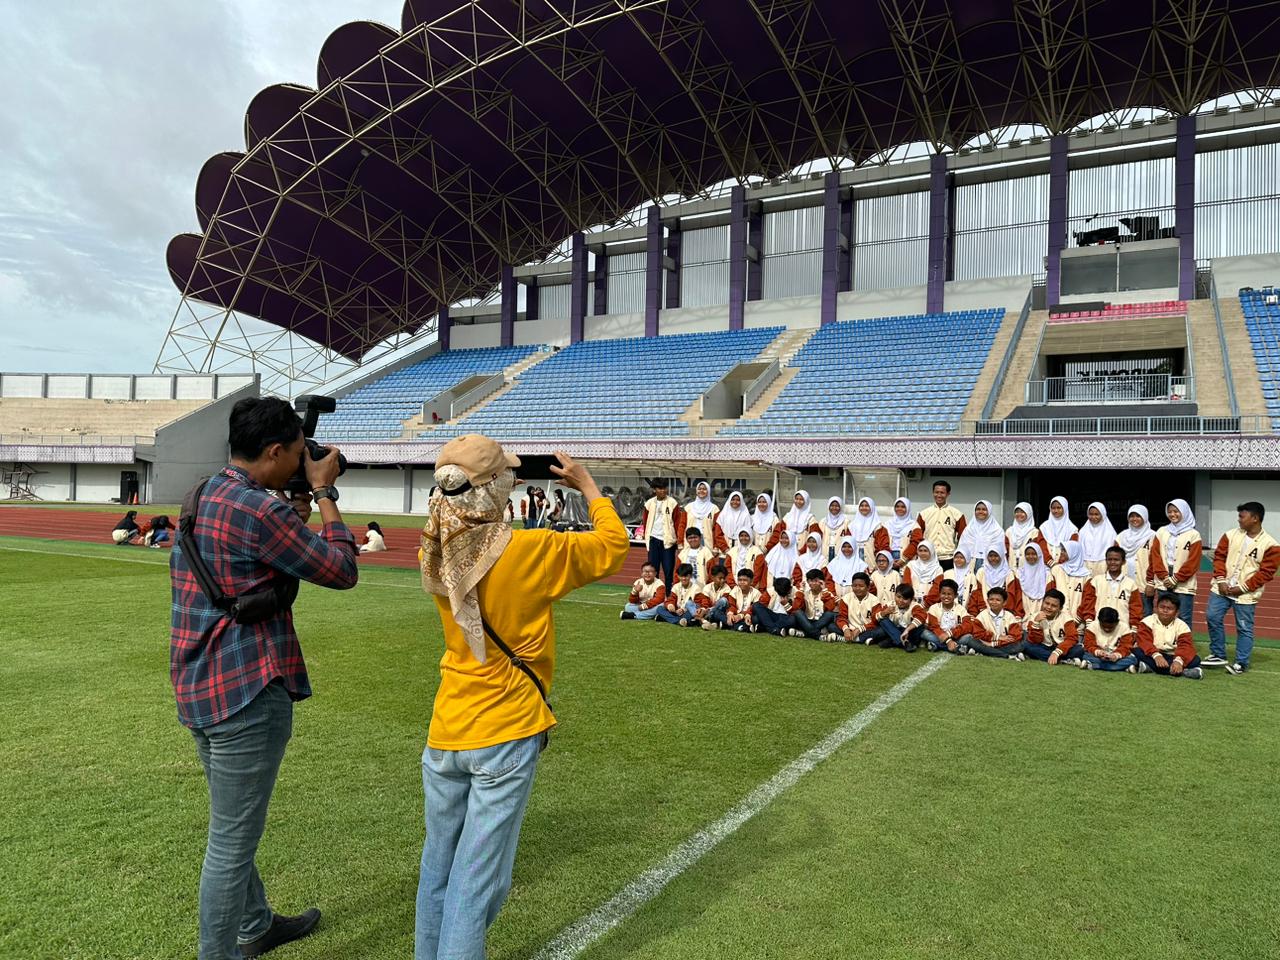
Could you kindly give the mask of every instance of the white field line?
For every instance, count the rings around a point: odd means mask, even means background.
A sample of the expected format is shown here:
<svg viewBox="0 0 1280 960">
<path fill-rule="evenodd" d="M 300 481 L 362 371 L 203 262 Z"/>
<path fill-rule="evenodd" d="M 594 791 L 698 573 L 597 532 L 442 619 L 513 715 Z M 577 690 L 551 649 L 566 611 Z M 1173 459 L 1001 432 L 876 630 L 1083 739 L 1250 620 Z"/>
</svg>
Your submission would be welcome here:
<svg viewBox="0 0 1280 960">
<path fill-rule="evenodd" d="M 840 748 L 857 737 L 883 713 L 950 660 L 949 656 L 935 656 L 868 706 L 847 720 L 828 736 L 756 788 L 721 818 L 679 844 L 664 859 L 638 876 L 608 901 L 564 929 L 535 956 L 534 960 L 572 960 L 662 892 L 670 883 L 690 868 Z"/>
</svg>

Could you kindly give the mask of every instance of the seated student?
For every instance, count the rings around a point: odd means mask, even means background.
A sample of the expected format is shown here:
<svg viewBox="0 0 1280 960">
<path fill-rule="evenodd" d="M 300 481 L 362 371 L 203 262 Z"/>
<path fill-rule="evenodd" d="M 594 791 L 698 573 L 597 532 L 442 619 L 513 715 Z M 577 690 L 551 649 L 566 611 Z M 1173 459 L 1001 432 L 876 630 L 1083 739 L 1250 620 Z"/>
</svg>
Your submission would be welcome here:
<svg viewBox="0 0 1280 960">
<path fill-rule="evenodd" d="M 1025 550 L 1030 543 L 1038 543 L 1047 562 L 1052 566 L 1053 560 L 1046 540 L 1036 525 L 1032 505 L 1027 502 L 1019 502 L 1014 508 L 1014 523 L 1005 530 L 1007 544 L 1008 556 L 1014 559 L 1014 570 L 1019 573 L 1025 558 Z"/>
<path fill-rule="evenodd" d="M 802 590 L 809 573 L 816 570 L 820 573 L 827 588 L 834 591 L 834 586 L 830 581 L 827 572 L 827 562 L 825 552 L 822 548 L 820 535 L 816 534 L 809 534 L 803 544 L 803 548 L 797 555 L 797 561 L 793 569 L 792 579 L 795 586 L 798 590 Z"/>
<path fill-rule="evenodd" d="M 710 568 L 714 560 L 714 553 L 704 544 L 701 528 L 690 525 L 685 531 L 685 545 L 678 549 L 676 560 L 677 564 L 688 564 L 692 570 L 692 577 L 695 587 L 700 587 L 708 581 Z"/>
<path fill-rule="evenodd" d="M 890 601 L 896 589 L 902 582 L 902 575 L 894 566 L 894 559 L 889 551 L 879 551 L 876 557 L 876 566 L 870 573 L 871 592 L 880 599 L 883 604 Z"/>
<path fill-rule="evenodd" d="M 385 552 L 387 549 L 384 536 L 380 526 L 376 521 L 371 521 L 367 526 L 365 542 L 359 546 L 359 553 Z"/>
<path fill-rule="evenodd" d="M 874 642 L 881 648 L 897 647 L 909 653 L 915 652 L 923 641 L 923 633 L 928 615 L 924 608 L 915 602 L 915 592 L 910 585 L 904 583 L 895 588 L 892 603 L 882 603 L 873 613 L 873 625 L 857 638 L 867 645 Z"/>
<path fill-rule="evenodd" d="M 967 612 L 968 598 L 977 587 L 977 575 L 969 561 L 968 556 L 963 550 L 958 550 L 953 557 L 953 567 L 948 576 L 956 586 L 956 601 Z"/>
<path fill-rule="evenodd" d="M 113 542 L 118 545 L 125 544 L 138 533 L 139 527 L 136 521 L 137 511 L 131 510 L 115 525 L 111 534 Z"/>
<path fill-rule="evenodd" d="M 1179 600 L 1173 594 L 1163 593 L 1156 598 L 1154 614 L 1143 619 L 1137 627 L 1137 665 L 1130 671 L 1141 673 L 1153 672 L 1164 675 L 1198 680 L 1202 678 L 1202 670 L 1189 625 L 1178 618 Z"/>
<path fill-rule="evenodd" d="M 977 616 L 988 607 L 985 601 L 991 589 L 1000 588 L 1004 596 L 1001 607 L 1020 620 L 1023 615 L 1023 604 L 1021 586 L 1008 564 L 1004 555 L 995 550 L 988 550 L 984 566 L 975 575 L 975 589 L 969 593 L 967 608 L 970 616 Z"/>
<path fill-rule="evenodd" d="M 1036 613 L 1026 617 L 1027 628 L 1025 645 L 1018 657 L 1043 661 L 1053 666 L 1061 662 L 1077 659 L 1083 651 L 1079 643 L 1079 631 L 1075 620 L 1065 609 L 1065 597 L 1060 591 L 1051 588 L 1046 590 L 1037 603 Z"/>
<path fill-rule="evenodd" d="M 1113 545 L 1105 553 L 1106 572 L 1091 577 L 1085 586 L 1076 618 L 1086 622 L 1095 619 L 1101 607 L 1109 606 L 1116 610 L 1124 626 L 1135 626 L 1142 618 L 1142 591 L 1135 580 L 1124 572 L 1125 554 L 1122 548 Z"/>
<path fill-rule="evenodd" d="M 839 639 L 835 627 L 837 598 L 829 588 L 827 580 L 822 569 L 815 568 L 807 571 L 805 587 L 801 592 L 802 606 L 794 614 L 795 625 L 792 629 L 792 636 L 805 636 L 811 639 Z"/>
<path fill-rule="evenodd" d="M 859 635 L 873 625 L 873 613 L 879 605 L 879 600 L 870 590 L 871 583 L 869 575 L 863 572 L 854 574 L 848 591 L 842 595 L 837 604 L 835 626 L 842 635 L 846 642 L 855 643 Z"/>
<path fill-rule="evenodd" d="M 723 628 L 743 632 L 751 632 L 753 624 L 753 606 L 764 594 L 754 586 L 754 574 L 748 567 L 737 570 L 736 585 L 727 596 L 727 605 L 722 617 L 713 612 L 710 619 L 714 629 Z"/>
<path fill-rule="evenodd" d="M 1024 563 L 1016 577 L 1022 600 L 1022 615 L 1025 623 L 1039 619 L 1040 607 L 1047 590 L 1052 587 L 1052 575 L 1038 543 L 1031 543 L 1024 550 Z"/>
<path fill-rule="evenodd" d="M 653 620 L 658 616 L 658 612 L 665 599 L 666 587 L 657 577 L 657 568 L 655 564 L 646 562 L 642 567 L 640 578 L 635 581 L 628 600 L 620 614 L 620 619 L 625 620 L 637 619 L 644 620 Z"/>
<path fill-rule="evenodd" d="M 762 592 L 767 593 L 773 580 L 780 577 L 793 578 L 799 555 L 795 544 L 792 540 L 789 532 L 781 529 L 778 534 L 778 538 L 773 547 L 766 552 L 765 557 L 767 580 Z"/>
<path fill-rule="evenodd" d="M 1135 672 L 1136 657 L 1134 653 L 1135 635 L 1131 627 L 1122 624 L 1119 614 L 1113 608 L 1105 607 L 1099 611 L 1097 619 L 1089 624 L 1083 635 L 1084 639 L 1078 658 L 1080 669 L 1110 671 L 1114 672 L 1125 671 Z"/>
<path fill-rule="evenodd" d="M 803 600 L 789 576 L 775 576 L 772 582 L 771 589 L 752 605 L 752 631 L 769 633 L 779 636 L 788 636 L 795 625 L 794 615 L 803 605 Z"/>
<path fill-rule="evenodd" d="M 735 544 L 728 552 L 727 559 L 730 569 L 736 570 L 747 569 L 753 572 L 753 585 L 758 589 L 763 589 L 767 584 L 767 568 L 764 554 L 756 544 L 753 536 L 749 530 L 740 530 Z"/>
<path fill-rule="evenodd" d="M 845 517 L 843 501 L 840 497 L 832 496 L 827 500 L 827 512 L 821 522 L 822 547 L 828 559 L 834 558 L 840 540 L 850 533 L 848 522 Z"/>
<path fill-rule="evenodd" d="M 939 600 L 939 589 L 945 574 L 937 558 L 935 549 L 931 541 L 924 539 L 917 542 L 915 555 L 906 565 L 902 572 L 902 585 L 911 586 L 926 608 Z"/>
<path fill-rule="evenodd" d="M 729 596 L 733 588 L 727 581 L 729 569 L 720 561 L 715 561 L 710 570 L 710 579 L 698 592 L 695 598 L 697 605 L 695 617 L 705 631 L 717 629 L 723 622 L 728 609 Z"/>
<path fill-rule="evenodd" d="M 899 571 L 906 561 L 903 557 L 914 531 L 918 529 L 915 516 L 911 513 L 911 500 L 902 496 L 895 501 L 892 515 L 885 523 L 884 528 L 889 538 L 889 545 L 886 549 L 891 553 L 891 565 Z"/>
<path fill-rule="evenodd" d="M 865 573 L 868 568 L 864 560 L 856 551 L 856 540 L 850 535 L 842 538 L 839 542 L 836 555 L 827 565 L 827 573 L 833 592 L 838 596 L 842 596 L 849 591 L 854 575 L 861 572 Z"/>
<path fill-rule="evenodd" d="M 878 516 L 875 501 L 868 497 L 863 497 L 858 502 L 856 513 L 846 527 L 846 533 L 854 538 L 856 551 L 867 569 L 875 565 L 875 556 L 880 550 L 890 550 L 890 538 L 888 532 Z"/>
<path fill-rule="evenodd" d="M 728 548 L 720 534 L 717 525 L 719 509 L 711 498 L 711 489 L 707 480 L 700 480 L 695 485 L 695 499 L 686 504 L 681 514 L 681 521 L 677 528 L 677 539 L 682 542 L 686 539 L 687 527 L 697 527 L 701 533 L 705 544 L 713 553 Z"/>
<path fill-rule="evenodd" d="M 976 654 L 1000 658 L 1015 658 L 1023 649 L 1023 632 L 1019 617 L 1008 610 L 1005 606 L 1009 593 L 1002 587 L 989 588 L 986 595 L 986 607 L 970 620 L 970 629 L 961 646 L 965 653 L 971 655 Z"/>
<path fill-rule="evenodd" d="M 680 563 L 676 569 L 676 582 L 668 593 L 663 605 L 658 611 L 657 616 L 660 621 L 683 627 L 701 625 L 697 620 L 697 611 L 698 607 L 697 596 L 701 588 L 693 579 L 693 567 L 687 563 Z"/>
<path fill-rule="evenodd" d="M 1054 587 L 1065 595 L 1065 611 L 1076 620 L 1078 630 L 1083 630 L 1086 621 L 1082 619 L 1079 612 L 1084 590 L 1092 576 L 1083 560 L 1081 544 L 1077 541 L 1067 541 L 1061 549 L 1057 563 L 1051 568 L 1053 577 Z"/>
<path fill-rule="evenodd" d="M 940 583 L 939 600 L 928 609 L 926 630 L 922 631 L 922 638 L 931 652 L 946 651 L 959 654 L 961 641 L 970 632 L 969 617 L 958 597 L 958 584 L 949 576 Z"/>
<path fill-rule="evenodd" d="M 144 538 L 144 545 L 159 550 L 163 544 L 172 543 L 171 532 L 173 525 L 168 515 L 159 515 L 151 519 L 148 532 Z"/>
<path fill-rule="evenodd" d="M 1179 619 L 1191 626 L 1203 548 L 1202 539 L 1196 527 L 1196 518 L 1186 500 L 1176 499 L 1166 504 L 1166 516 L 1170 522 L 1156 531 L 1149 548 L 1148 585 L 1156 592 L 1172 592 L 1179 603 Z"/>
</svg>

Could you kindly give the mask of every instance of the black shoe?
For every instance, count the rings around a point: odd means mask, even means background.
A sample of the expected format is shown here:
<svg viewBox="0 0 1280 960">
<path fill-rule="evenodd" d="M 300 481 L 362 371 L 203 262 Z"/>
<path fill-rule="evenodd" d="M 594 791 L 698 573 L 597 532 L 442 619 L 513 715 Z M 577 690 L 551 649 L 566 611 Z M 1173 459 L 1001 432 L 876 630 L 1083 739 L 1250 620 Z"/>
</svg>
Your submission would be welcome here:
<svg viewBox="0 0 1280 960">
<path fill-rule="evenodd" d="M 908 653 L 913 653 L 917 651 L 918 647 L 915 643 L 903 644 L 903 650 Z"/>
<path fill-rule="evenodd" d="M 886 649 L 890 648 L 894 645 L 891 639 L 886 638 L 878 641 L 876 645 L 882 649 Z"/>
<path fill-rule="evenodd" d="M 633 620 L 637 618 L 634 612 L 624 610 L 620 612 L 620 620 Z"/>
<path fill-rule="evenodd" d="M 318 909 L 312 908 L 297 916 L 274 915 L 269 930 L 264 935 L 253 941 L 240 945 L 241 954 L 246 958 L 257 957 L 282 945 L 302 938 L 310 934 L 318 924 L 321 914 Z"/>
</svg>

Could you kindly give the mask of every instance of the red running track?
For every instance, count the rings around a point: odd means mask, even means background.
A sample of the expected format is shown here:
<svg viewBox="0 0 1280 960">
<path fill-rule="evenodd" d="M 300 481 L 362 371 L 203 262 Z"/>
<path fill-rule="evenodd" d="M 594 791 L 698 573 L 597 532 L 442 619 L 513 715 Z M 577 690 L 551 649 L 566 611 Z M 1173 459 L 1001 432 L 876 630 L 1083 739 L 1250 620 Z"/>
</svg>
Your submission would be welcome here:
<svg viewBox="0 0 1280 960">
<path fill-rule="evenodd" d="M 2 506 L 0 510 L 0 535 L 95 543 L 110 543 L 110 531 L 119 518 L 114 513 L 11 506 Z M 416 569 L 419 532 L 415 528 L 383 528 L 388 552 L 360 555 L 360 562 L 364 565 Z M 1259 638 L 1280 639 L 1280 581 L 1265 593 L 1256 613 L 1255 633 Z M 646 556 L 644 548 L 633 546 L 620 574 L 603 581 L 612 584 L 630 584 L 637 578 Z M 1210 575 L 1201 572 L 1194 617 L 1196 630 L 1204 631 L 1204 615 Z M 1234 634 L 1234 623 L 1228 616 L 1228 634 Z"/>
</svg>

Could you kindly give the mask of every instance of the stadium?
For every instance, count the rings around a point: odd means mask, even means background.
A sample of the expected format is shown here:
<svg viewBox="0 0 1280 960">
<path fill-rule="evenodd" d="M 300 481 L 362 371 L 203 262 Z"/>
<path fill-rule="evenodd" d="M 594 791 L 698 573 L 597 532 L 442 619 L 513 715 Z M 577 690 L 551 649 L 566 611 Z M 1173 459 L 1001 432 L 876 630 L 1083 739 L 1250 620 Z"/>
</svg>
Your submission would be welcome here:
<svg viewBox="0 0 1280 960">
<path fill-rule="evenodd" d="M 341 509 L 358 538 L 376 520 L 388 549 L 361 555 L 359 587 L 342 595 L 304 586 L 295 614 L 317 695 L 300 708 L 258 862 L 280 904 L 320 902 L 325 924 L 280 957 L 408 957 L 423 830 L 420 760 L 443 648 L 441 621 L 420 586 L 418 545 L 441 448 L 454 437 L 482 433 L 532 463 L 563 450 L 589 468 L 627 526 L 633 545 L 620 573 L 557 602 L 556 733 L 530 802 L 510 898 L 487 936 L 491 958 L 930 957 L 1266 957 L 1280 953 L 1272 718 L 1280 701 L 1280 584 L 1257 599 L 1252 661 L 1226 618 L 1227 645 L 1248 674 L 1206 669 L 1201 683 L 776 636 L 618 620 L 651 551 L 646 506 L 659 479 L 688 508 L 705 480 L 716 509 L 769 493 L 781 518 L 801 490 L 820 521 L 832 497 L 850 522 L 864 499 L 888 528 L 899 500 L 913 516 L 933 503 L 938 481 L 970 523 L 980 501 L 1002 532 L 1026 504 L 1043 527 L 1056 497 L 1082 532 L 1094 504 L 1123 533 L 1136 503 L 1159 529 L 1178 500 L 1205 549 L 1181 585 L 1199 654 L 1209 656 L 1208 607 L 1242 503 L 1280 510 L 1280 3 L 1190 3 L 684 0 L 513 3 L 406 0 L 400 25 L 346 22 L 317 50 L 314 86 L 270 85 L 245 106 L 244 139 L 190 172 L 196 212 L 163 251 L 175 307 L 153 367 L 99 372 L 0 369 L 0 556 L 5 766 L 0 955 L 57 958 L 190 956 L 208 804 L 199 764 L 174 717 L 168 670 L 169 554 L 111 542 L 120 513 L 175 517 L 186 490 L 227 464 L 227 414 L 244 397 L 333 396 L 315 437 L 345 454 Z M 514 525 L 587 529 L 587 504 L 527 470 L 510 504 Z"/>
</svg>

